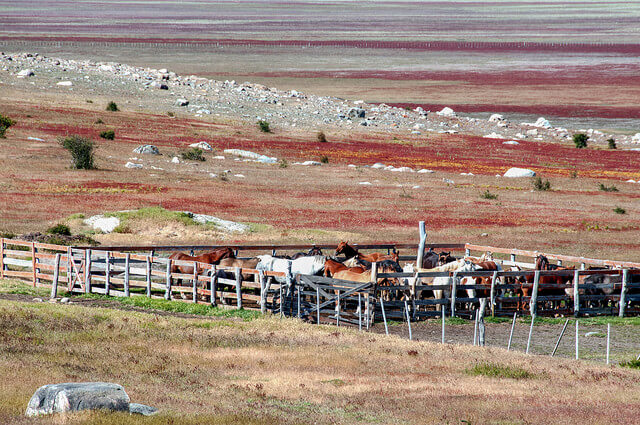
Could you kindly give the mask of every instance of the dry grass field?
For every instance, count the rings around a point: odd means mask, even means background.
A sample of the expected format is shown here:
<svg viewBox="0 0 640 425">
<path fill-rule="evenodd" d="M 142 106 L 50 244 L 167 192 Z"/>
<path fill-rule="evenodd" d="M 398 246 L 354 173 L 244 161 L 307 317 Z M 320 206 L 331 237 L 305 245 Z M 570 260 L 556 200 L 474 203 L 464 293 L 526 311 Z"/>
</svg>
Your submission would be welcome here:
<svg viewBox="0 0 640 425">
<path fill-rule="evenodd" d="M 0 300 L 0 414 L 0 422 L 10 424 L 53 423 L 76 424 L 158 424 L 162 423 L 183 424 L 360 423 L 527 424 L 531 423 L 570 424 L 638 423 L 640 400 L 639 372 L 634 370 L 511 352 L 496 348 L 483 349 L 459 345 L 411 341 L 343 328 L 307 325 L 294 320 L 267 317 L 254 319 L 175 316 L 155 312 L 123 311 L 107 307 L 88 307 L 81 304 L 61 305 Z M 35 389 L 44 383 L 89 380 L 117 382 L 124 386 L 132 400 L 161 408 L 160 417 L 142 418 L 126 415 L 82 414 L 59 418 L 29 419 L 22 417 L 27 401 Z"/>
</svg>

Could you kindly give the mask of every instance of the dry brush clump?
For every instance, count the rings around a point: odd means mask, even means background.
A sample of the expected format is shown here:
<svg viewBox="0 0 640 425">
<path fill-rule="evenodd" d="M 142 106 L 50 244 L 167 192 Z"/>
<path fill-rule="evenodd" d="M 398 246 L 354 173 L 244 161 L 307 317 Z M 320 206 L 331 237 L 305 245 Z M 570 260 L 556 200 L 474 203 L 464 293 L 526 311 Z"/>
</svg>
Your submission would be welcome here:
<svg viewBox="0 0 640 425">
<path fill-rule="evenodd" d="M 83 307 L 79 299 L 79 304 L 65 306 L 0 301 L 0 375 L 6 378 L 0 381 L 0 419 L 19 422 L 29 396 L 41 384 L 74 380 L 101 380 L 122 383 L 134 400 L 159 407 L 167 423 L 190 424 L 197 417 L 207 423 L 247 423 L 248 417 L 259 423 L 413 423 L 508 422 L 520 417 L 538 423 L 595 423 L 611 421 L 627 423 L 640 414 L 640 406 L 634 403 L 639 391 L 638 371 L 611 369 L 582 362 L 536 357 L 494 349 L 417 342 L 349 329 L 304 324 L 295 320 L 266 317 L 247 321 L 240 318 L 183 318 L 160 315 L 158 311 L 147 313 Z M 485 363 L 531 374 L 535 379 L 516 379 L 505 377 L 470 376 L 466 370 Z M 121 423 L 119 415 L 100 415 L 91 418 L 106 424 Z M 71 418 L 69 423 L 88 423 L 89 418 Z M 513 400 L 526 399 L 526 404 Z"/>
</svg>

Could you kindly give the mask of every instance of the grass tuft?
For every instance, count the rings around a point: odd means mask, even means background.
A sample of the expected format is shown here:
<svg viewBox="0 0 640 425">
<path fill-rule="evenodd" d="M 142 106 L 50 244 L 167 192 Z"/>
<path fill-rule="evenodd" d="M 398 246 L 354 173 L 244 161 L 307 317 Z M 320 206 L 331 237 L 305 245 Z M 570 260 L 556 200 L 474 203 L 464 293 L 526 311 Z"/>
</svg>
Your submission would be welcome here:
<svg viewBox="0 0 640 425">
<path fill-rule="evenodd" d="M 490 363 L 478 363 L 473 368 L 465 370 L 467 374 L 474 376 L 485 376 L 495 378 L 520 379 L 530 379 L 534 377 L 534 375 L 526 370 L 521 368 L 508 366 L 495 363 Z"/>
<path fill-rule="evenodd" d="M 630 368 L 636 369 L 640 369 L 640 359 L 634 359 L 636 360 L 632 360 L 620 362 L 620 366 Z"/>
</svg>

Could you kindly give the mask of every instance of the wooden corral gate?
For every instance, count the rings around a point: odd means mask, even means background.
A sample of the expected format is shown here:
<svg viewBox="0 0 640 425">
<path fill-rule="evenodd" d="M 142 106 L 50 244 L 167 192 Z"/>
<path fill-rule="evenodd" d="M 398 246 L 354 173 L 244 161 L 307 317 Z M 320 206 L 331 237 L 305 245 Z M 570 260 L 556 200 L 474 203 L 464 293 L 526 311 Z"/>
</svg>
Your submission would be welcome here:
<svg viewBox="0 0 640 425">
<path fill-rule="evenodd" d="M 491 250 L 505 269 L 512 265 L 527 269 L 518 271 L 481 271 L 453 273 L 442 272 L 400 273 L 378 273 L 373 267 L 370 282 L 362 284 L 315 276 L 294 276 L 290 273 L 240 269 L 227 269 L 207 264 L 173 260 L 158 256 L 154 252 L 180 248 L 196 250 L 211 249 L 217 246 L 157 247 L 120 247 L 78 248 L 0 238 L 0 277 L 15 277 L 31 281 L 33 285 L 50 287 L 53 297 L 62 286 L 70 292 L 103 294 L 113 296 L 143 296 L 250 309 L 303 318 L 313 322 L 330 322 L 368 327 L 382 318 L 419 320 L 443 314 L 472 317 L 482 298 L 467 296 L 466 290 L 486 291 L 486 304 L 493 315 L 510 316 L 514 313 L 536 315 L 640 315 L 640 264 L 627 262 L 583 258 L 544 253 L 550 259 L 566 265 L 571 262 L 577 270 L 533 271 L 534 263 L 523 261 L 523 257 L 534 258 L 539 252 L 466 244 L 434 244 L 427 247 L 472 254 Z M 233 247 L 238 254 L 246 252 L 278 252 L 310 249 L 308 245 L 253 245 Z M 418 249 L 418 244 L 358 244 L 359 249 L 404 249 L 407 254 Z M 447 285 L 412 284 L 410 279 L 430 279 L 438 276 L 455 278 Z M 460 285 L 458 279 L 467 276 L 489 277 L 490 285 Z M 545 276 L 566 276 L 567 284 L 544 284 L 540 278 Z M 401 284 L 393 286 L 378 286 L 375 278 L 397 278 Z M 530 289 L 530 296 L 520 297 L 510 295 L 520 284 Z M 174 265 L 190 267 L 194 273 L 178 273 L 171 270 Z M 431 292 L 436 288 L 446 291 L 444 298 L 435 298 Z M 618 267 L 613 270 L 589 270 L 587 266 Z M 232 273 L 233 279 L 218 277 L 219 270 Z M 524 277 L 528 283 L 509 283 L 508 279 Z M 402 261 L 415 260 L 415 256 L 402 255 Z M 593 283 L 592 276 L 609 277 Z M 316 245 L 322 248 L 334 248 L 334 245 Z"/>
</svg>

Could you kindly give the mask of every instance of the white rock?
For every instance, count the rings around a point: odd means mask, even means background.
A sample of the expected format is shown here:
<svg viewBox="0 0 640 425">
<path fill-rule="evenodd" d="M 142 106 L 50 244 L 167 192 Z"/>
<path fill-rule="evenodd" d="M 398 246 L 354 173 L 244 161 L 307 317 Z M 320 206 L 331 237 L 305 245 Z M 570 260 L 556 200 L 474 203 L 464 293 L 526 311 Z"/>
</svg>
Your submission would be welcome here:
<svg viewBox="0 0 640 425">
<path fill-rule="evenodd" d="M 99 230 L 105 233 L 111 233 L 120 223 L 120 219 L 116 217 L 106 217 L 103 215 L 97 215 L 88 218 L 84 220 L 84 223 L 90 226 L 95 230 Z"/>
<path fill-rule="evenodd" d="M 354 164 L 348 164 L 347 167 L 352 168 L 356 168 L 358 167 Z"/>
<path fill-rule="evenodd" d="M 359 182 L 360 185 L 371 185 L 373 184 L 367 181 L 363 181 L 365 182 Z"/>
<path fill-rule="evenodd" d="M 189 105 L 189 101 L 183 98 L 178 98 L 180 99 L 177 99 L 175 103 L 176 103 L 177 106 L 187 106 Z"/>
<path fill-rule="evenodd" d="M 225 158 L 224 156 L 218 155 L 219 156 L 214 156 L 213 159 L 224 160 Z"/>
<path fill-rule="evenodd" d="M 538 134 L 538 130 L 536 129 L 531 129 L 526 131 L 526 135 L 531 136 L 537 136 Z"/>
<path fill-rule="evenodd" d="M 174 156 L 171 161 L 171 162 L 176 164 L 180 163 L 180 161 L 178 157 Z"/>
<path fill-rule="evenodd" d="M 274 157 L 270 157 L 253 152 L 239 149 L 225 149 L 224 152 L 225 153 L 242 157 L 256 160 L 257 162 L 268 163 L 277 163 L 278 159 Z"/>
<path fill-rule="evenodd" d="M 425 124 L 419 123 L 417 125 L 416 123 L 413 127 L 414 130 L 422 130 L 426 128 Z"/>
<path fill-rule="evenodd" d="M 234 174 L 234 177 L 240 178 L 244 178 L 246 177 L 242 174 Z"/>
<path fill-rule="evenodd" d="M 321 164 L 321 162 L 309 160 L 307 161 L 295 163 L 295 165 L 312 166 L 320 166 Z"/>
<path fill-rule="evenodd" d="M 371 168 L 376 169 L 382 169 L 386 167 L 384 164 L 380 163 L 376 163 L 372 165 Z"/>
<path fill-rule="evenodd" d="M 519 145 L 519 142 L 512 140 L 510 141 L 506 141 L 501 144 L 508 145 Z"/>
<path fill-rule="evenodd" d="M 248 225 L 218 218 L 213 216 L 202 214 L 197 214 L 185 211 L 195 222 L 202 224 L 212 223 L 220 229 L 225 231 L 242 233 L 246 232 L 250 229 Z"/>
<path fill-rule="evenodd" d="M 504 116 L 500 114 L 492 114 L 488 120 L 490 122 L 497 122 L 504 121 Z"/>
<path fill-rule="evenodd" d="M 202 141 L 201 142 L 195 143 L 188 145 L 191 147 L 202 149 L 204 151 L 212 151 L 212 149 L 211 145 L 206 142 Z"/>
<path fill-rule="evenodd" d="M 497 133 L 493 132 L 489 134 L 488 134 L 482 137 L 486 138 L 503 139 L 505 137 Z"/>
<path fill-rule="evenodd" d="M 633 137 L 632 135 L 631 142 L 634 143 L 640 143 L 640 133 L 636 133 Z"/>
<path fill-rule="evenodd" d="M 71 86 L 74 84 L 70 81 L 62 81 L 57 83 L 58 86 Z"/>
<path fill-rule="evenodd" d="M 31 69 L 25 69 L 18 72 L 17 76 L 21 78 L 28 77 L 35 75 L 34 71 Z"/>
<path fill-rule="evenodd" d="M 455 117 L 456 115 L 456 114 L 454 110 L 448 107 L 445 107 L 440 111 L 436 113 L 441 116 L 451 117 Z"/>
<path fill-rule="evenodd" d="M 419 173 L 434 173 L 435 171 L 428 169 L 420 169 L 420 170 L 416 172 Z"/>
<path fill-rule="evenodd" d="M 419 189 L 422 187 L 418 185 L 416 185 L 411 188 L 413 189 Z"/>
<path fill-rule="evenodd" d="M 629 183 L 636 183 L 636 181 L 632 179 L 630 179 L 625 182 Z"/>
<path fill-rule="evenodd" d="M 456 183 L 452 180 L 445 178 L 443 178 L 443 182 L 447 183 L 448 184 L 454 184 Z"/>
<path fill-rule="evenodd" d="M 533 177 L 537 174 L 535 172 L 529 169 L 528 169 L 513 167 L 508 170 L 504 173 L 504 177 L 516 178 L 523 177 Z"/>
<path fill-rule="evenodd" d="M 535 123 L 531 124 L 536 127 L 539 127 L 548 129 L 552 127 L 548 120 L 547 120 L 543 117 L 539 117 L 537 121 Z"/>
<path fill-rule="evenodd" d="M 413 170 L 409 167 L 395 167 L 389 170 L 392 172 L 412 172 L 415 170 Z"/>
<path fill-rule="evenodd" d="M 126 168 L 134 169 L 143 168 L 143 164 L 139 164 L 131 162 L 127 162 L 125 165 Z"/>
<path fill-rule="evenodd" d="M 29 136 L 31 137 L 27 137 L 28 140 L 44 142 L 46 140 L 37 137 L 33 137 Z"/>
</svg>

